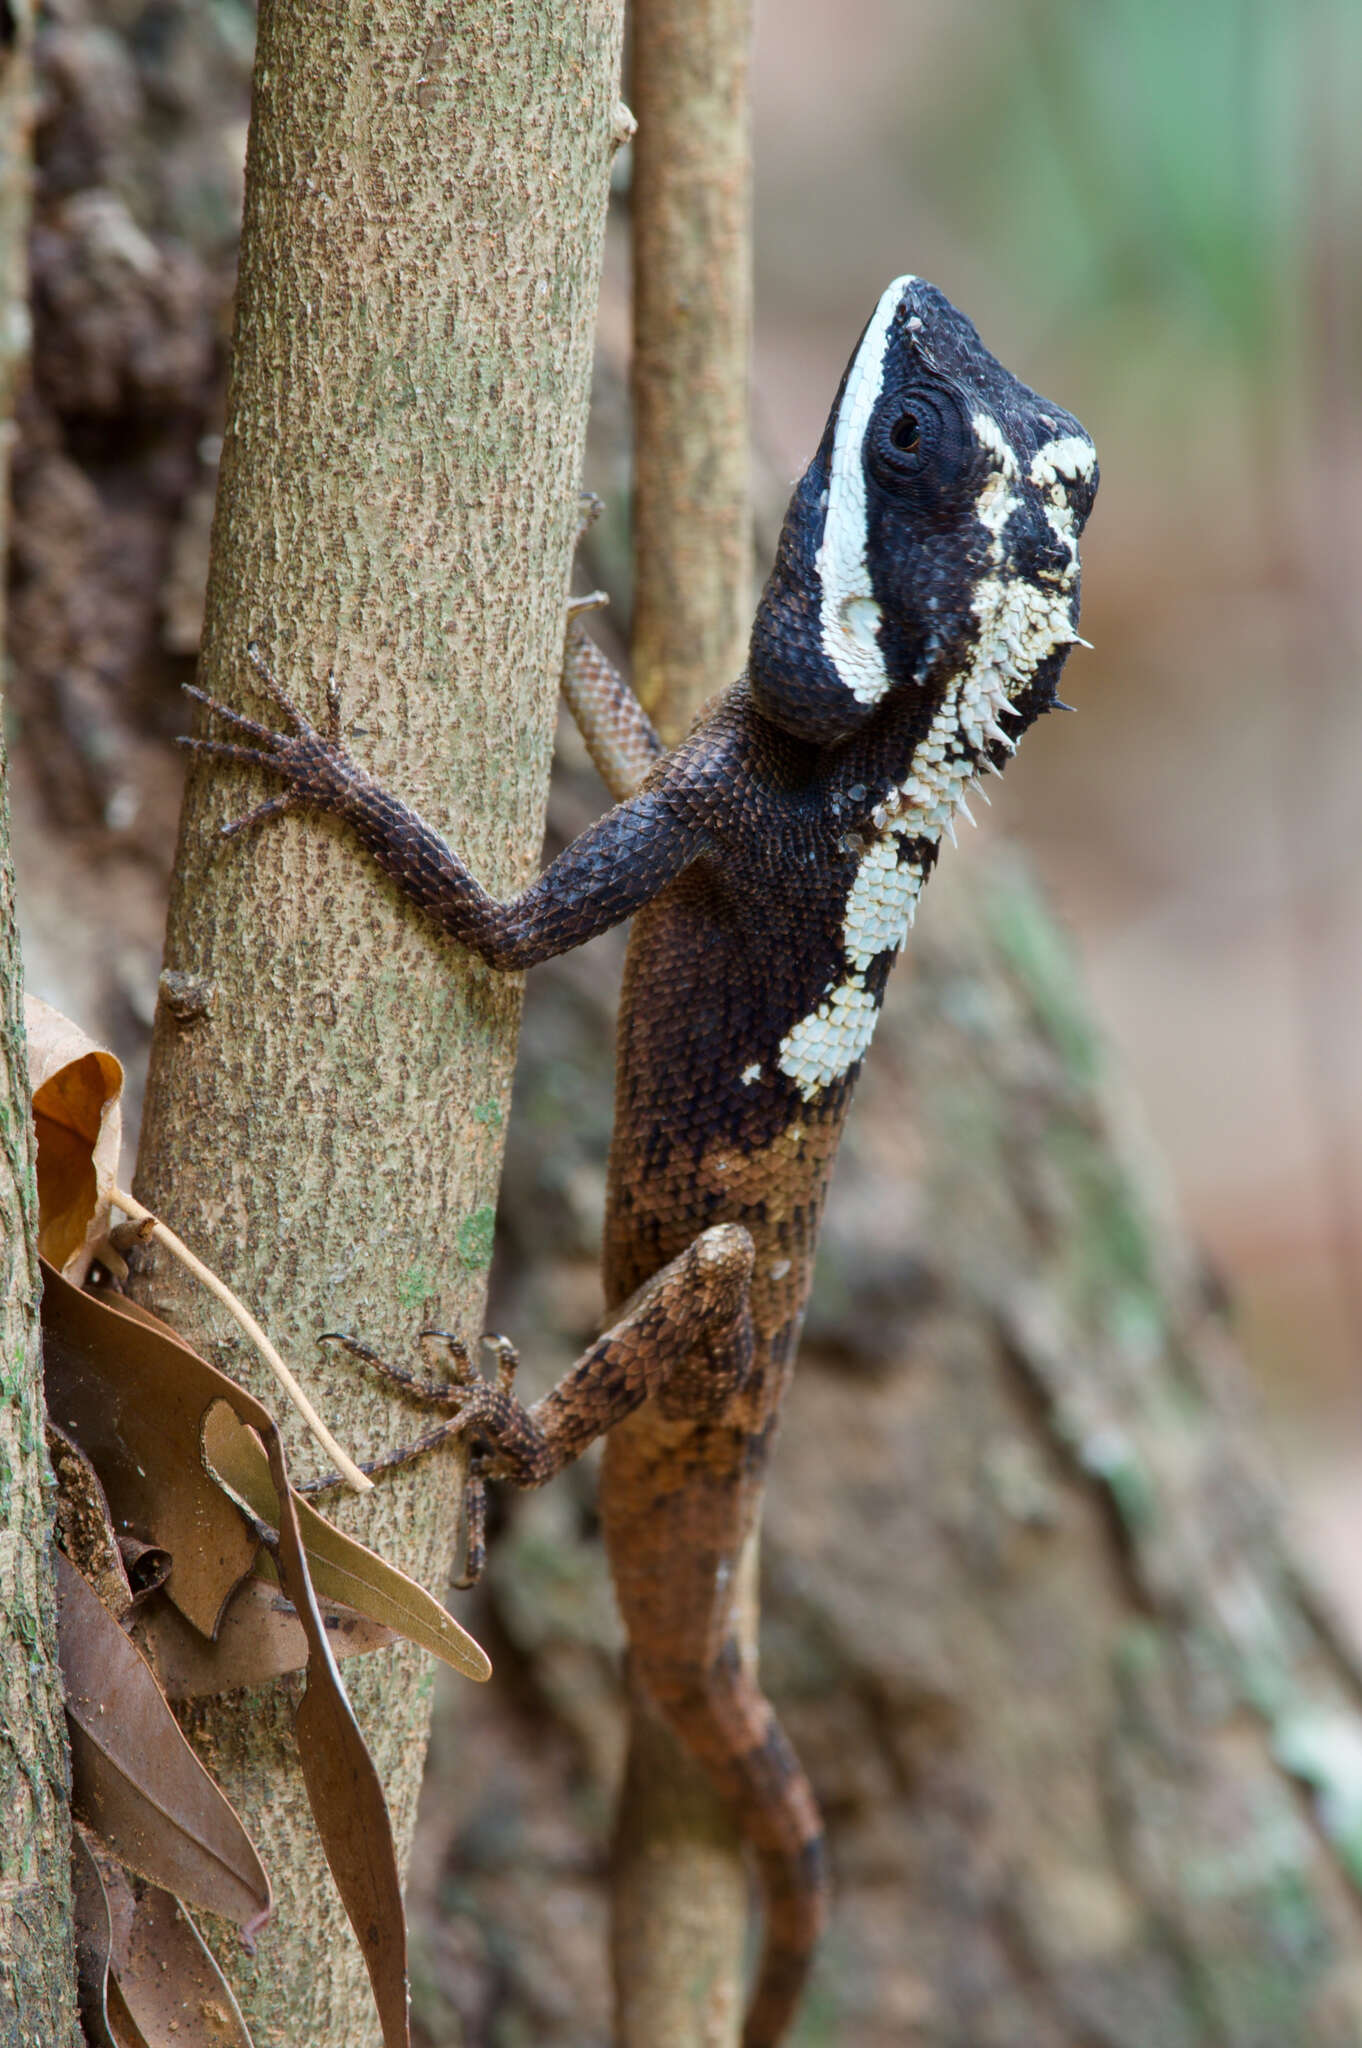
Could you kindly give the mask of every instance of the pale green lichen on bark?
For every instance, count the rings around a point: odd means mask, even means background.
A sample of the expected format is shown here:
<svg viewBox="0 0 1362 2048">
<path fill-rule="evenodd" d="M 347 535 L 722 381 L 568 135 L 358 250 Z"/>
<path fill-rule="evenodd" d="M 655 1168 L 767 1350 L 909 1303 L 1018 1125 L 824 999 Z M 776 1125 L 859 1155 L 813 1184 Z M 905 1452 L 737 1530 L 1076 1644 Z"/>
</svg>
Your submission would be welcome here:
<svg viewBox="0 0 1362 2048">
<path fill-rule="evenodd" d="M 456 1234 L 459 1253 L 464 1266 L 471 1270 L 481 1270 L 491 1264 L 495 1229 L 495 1209 L 490 1205 L 482 1205 L 461 1223 Z"/>
</svg>

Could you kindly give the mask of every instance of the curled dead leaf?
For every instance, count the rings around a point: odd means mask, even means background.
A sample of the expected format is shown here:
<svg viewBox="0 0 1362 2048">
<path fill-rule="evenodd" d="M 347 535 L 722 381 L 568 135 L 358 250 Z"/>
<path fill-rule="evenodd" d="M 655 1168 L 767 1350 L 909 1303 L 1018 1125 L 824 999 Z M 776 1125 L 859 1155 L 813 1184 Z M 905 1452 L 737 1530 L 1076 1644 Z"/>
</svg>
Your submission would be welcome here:
<svg viewBox="0 0 1362 2048">
<path fill-rule="evenodd" d="M 136 1461 L 132 1449 L 148 1402 L 179 1406 L 177 1430 L 192 1417 L 194 1465 L 199 1465 L 199 1421 L 220 1400 L 263 1442 L 273 1493 L 269 1513 L 277 1532 L 277 1574 L 308 1644 L 306 1688 L 295 1717 L 301 1767 L 327 1860 L 366 1963 L 386 2048 L 409 2048 L 406 1930 L 391 1825 L 382 1788 L 346 1697 L 309 1575 L 281 1436 L 272 1415 L 251 1394 L 217 1371 L 146 1312 L 81 1294 L 50 1271 L 45 1275 L 44 1334 L 51 1324 L 58 1386 L 86 1416 L 81 1435 L 119 1520 L 114 1474 L 132 1495 Z M 72 1702 L 73 1768 L 83 1804 L 123 1860 L 195 1904 L 199 1891 L 156 1868 L 146 1871 L 147 1847 L 178 1851 L 191 1866 L 195 1847 L 206 1849 L 208 1863 L 225 1842 L 196 1843 L 186 1830 L 172 1840 L 156 1809 L 155 1788 L 138 1762 L 138 1747 L 123 1740 L 123 1715 L 115 1712 L 111 1744 L 105 1690 L 112 1672 L 133 1682 L 131 1659 L 171 1726 L 175 1725 L 148 1665 L 60 1553 L 57 1564 L 64 1605 L 89 1620 L 71 1633 L 73 1668 L 68 1674 L 63 1636 L 63 1668 Z M 102 1420 L 90 1393 L 109 1364 L 115 1418 Z M 102 1669 L 81 1661 L 82 1645 L 111 1629 L 119 1647 L 107 1639 Z M 183 1549 L 158 1534 L 175 1559 L 167 1591 L 194 1552 L 192 1527 Z M 240 1514 L 216 1485 L 206 1483 L 241 1535 L 246 1535 Z M 108 1471 L 83 1429 L 98 1437 L 111 1463 Z M 197 1883 L 212 1877 L 212 1867 L 189 1872 Z M 156 1506 L 156 1489 L 141 1496 L 144 1506 Z"/>
<path fill-rule="evenodd" d="M 74 1438 L 99 1473 L 118 1536 L 131 1536 L 169 1552 L 172 1562 L 165 1588 L 169 1598 L 204 1635 L 213 1636 L 230 1593 L 249 1575 L 258 1546 L 203 1468 L 199 1429 L 205 1408 L 234 1386 L 160 1324 L 113 1295 L 91 1296 L 45 1267 L 42 1315 L 47 1403 L 52 1420 Z"/>
<path fill-rule="evenodd" d="M 110 2028 L 107 2004 L 112 1942 L 110 1906 L 100 1868 L 86 1831 L 78 1823 L 72 1829 L 72 1879 L 78 2009 L 84 2034 L 94 2048 L 118 2048 Z"/>
<path fill-rule="evenodd" d="M 113 1054 L 93 1043 L 80 1028 L 38 998 L 25 995 L 25 1022 L 36 1137 L 40 1251 L 57 1270 L 77 1283 L 84 1279 L 100 1242 L 106 1237 L 121 1140 L 122 1065 Z"/>
<path fill-rule="evenodd" d="M 75 1878 L 78 1972 L 82 2021 L 88 2038 L 102 2048 L 252 2048 L 251 2038 L 234 1996 L 181 1902 L 157 1886 L 129 1875 L 98 1841 L 78 1826 L 74 1832 L 73 1867 Z"/>
</svg>

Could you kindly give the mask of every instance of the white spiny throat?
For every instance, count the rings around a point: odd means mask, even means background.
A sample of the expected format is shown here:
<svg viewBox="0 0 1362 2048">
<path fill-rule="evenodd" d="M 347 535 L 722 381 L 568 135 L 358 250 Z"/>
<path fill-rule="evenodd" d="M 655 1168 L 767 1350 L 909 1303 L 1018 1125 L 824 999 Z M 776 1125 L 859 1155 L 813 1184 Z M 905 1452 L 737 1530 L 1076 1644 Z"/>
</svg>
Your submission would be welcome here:
<svg viewBox="0 0 1362 2048">
<path fill-rule="evenodd" d="M 1092 478 L 1096 452 L 1085 438 L 1071 434 L 1043 444 L 1028 467 L 1027 484 L 1043 494 L 1047 523 L 1068 550 L 1067 564 L 1029 577 L 1008 560 L 1003 534 L 1023 501 L 1020 460 L 995 419 L 977 410 L 971 422 L 976 441 L 993 462 L 975 503 L 975 515 L 990 535 L 986 567 L 970 602 L 979 627 L 968 665 L 946 682 L 942 699 L 902 781 L 890 788 L 870 816 L 874 836 L 861 855 L 843 910 L 842 945 L 847 972 L 781 1041 L 777 1063 L 807 1101 L 848 1072 L 869 1048 L 881 1002 L 866 985 L 874 958 L 905 943 L 927 873 L 920 857 L 900 858 L 906 841 L 937 843 L 944 832 L 954 841 L 953 820 L 981 767 L 995 768 L 987 748 L 996 743 L 1014 752 L 1016 742 L 1000 721 L 1046 659 L 1076 640 L 1073 594 L 1078 572 L 1076 522 L 1065 484 Z M 837 626 L 852 601 L 869 591 L 861 443 L 875 401 L 888 328 L 908 280 L 899 280 L 884 294 L 851 369 L 836 435 L 827 523 L 817 562 L 823 581 L 822 643 L 843 681 L 863 702 L 876 702 L 890 684 L 877 643 L 878 679 L 862 655 L 852 661 Z M 859 519 L 860 558 L 853 562 L 849 539 Z M 844 454 L 844 430 L 854 418 L 856 441 Z M 839 539 L 830 542 L 834 509 L 840 510 Z"/>
</svg>

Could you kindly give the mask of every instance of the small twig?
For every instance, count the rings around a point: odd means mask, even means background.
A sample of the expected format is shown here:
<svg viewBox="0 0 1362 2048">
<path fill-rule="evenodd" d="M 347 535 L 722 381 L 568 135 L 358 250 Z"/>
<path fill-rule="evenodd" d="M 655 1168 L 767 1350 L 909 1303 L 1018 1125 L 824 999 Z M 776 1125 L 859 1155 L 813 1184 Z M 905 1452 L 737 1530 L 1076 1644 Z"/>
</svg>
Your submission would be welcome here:
<svg viewBox="0 0 1362 2048">
<path fill-rule="evenodd" d="M 258 1323 L 234 1294 L 170 1229 L 130 1195 L 115 1187 L 111 1196 L 116 1205 L 187 1268 L 226 1309 L 260 1353 L 311 1432 L 349 1485 L 359 1493 L 370 1491 L 373 1483 L 335 1440 L 296 1379 Z"/>
</svg>

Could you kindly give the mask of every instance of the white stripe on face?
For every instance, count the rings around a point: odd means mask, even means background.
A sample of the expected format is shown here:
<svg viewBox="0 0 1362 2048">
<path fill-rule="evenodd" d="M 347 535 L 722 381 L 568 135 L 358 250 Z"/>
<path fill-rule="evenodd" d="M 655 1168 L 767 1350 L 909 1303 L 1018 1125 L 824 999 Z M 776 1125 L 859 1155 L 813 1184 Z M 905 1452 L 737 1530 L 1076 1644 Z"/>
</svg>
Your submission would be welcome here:
<svg viewBox="0 0 1362 2048">
<path fill-rule="evenodd" d="M 836 426 L 824 529 L 815 564 L 821 582 L 820 635 L 822 648 L 842 683 L 861 704 L 874 705 L 891 686 L 876 636 L 881 610 L 874 597 L 867 560 L 867 508 L 863 456 L 864 433 L 881 390 L 884 357 L 892 320 L 914 278 L 907 274 L 891 283 L 881 296 L 849 372 Z"/>
</svg>

